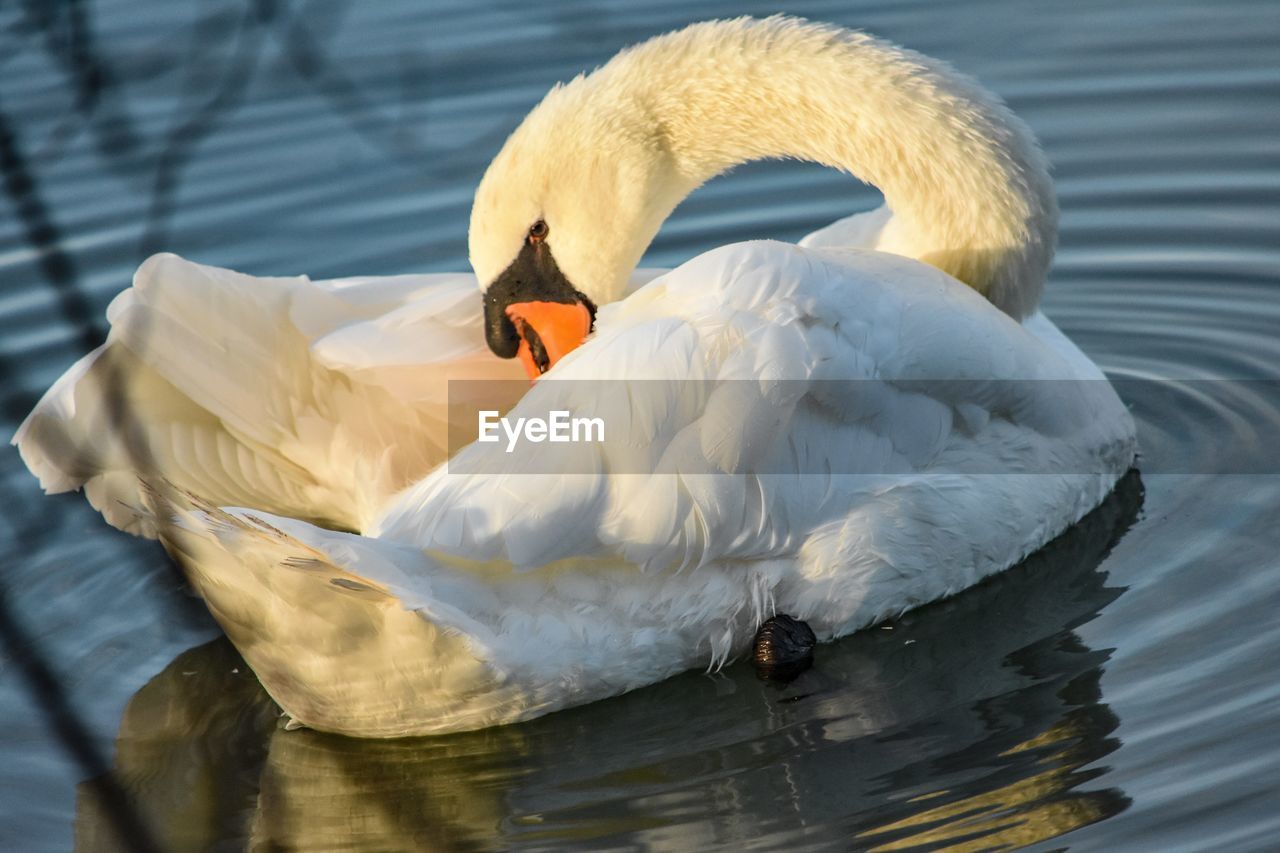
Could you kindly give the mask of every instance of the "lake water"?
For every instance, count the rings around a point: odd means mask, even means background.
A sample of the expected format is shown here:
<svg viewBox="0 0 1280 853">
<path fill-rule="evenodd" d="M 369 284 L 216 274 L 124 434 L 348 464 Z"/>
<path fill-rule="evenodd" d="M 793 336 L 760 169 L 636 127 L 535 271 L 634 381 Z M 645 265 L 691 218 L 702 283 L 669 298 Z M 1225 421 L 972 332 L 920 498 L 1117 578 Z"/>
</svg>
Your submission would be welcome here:
<svg viewBox="0 0 1280 853">
<path fill-rule="evenodd" d="M 1030 844 L 1046 849 L 1273 850 L 1280 823 L 1280 455 L 1265 451 L 1280 432 L 1280 7 L 1273 2 L 854 2 L 789 3 L 785 11 L 867 29 L 951 62 L 1003 95 L 1037 132 L 1054 164 L 1064 219 L 1045 309 L 1115 380 L 1143 426 L 1143 469 L 1083 524 L 1026 564 L 954 599 L 819 649 L 816 668 L 784 688 L 762 682 L 742 663 L 715 675 L 688 674 L 645 690 L 522 725 L 418 741 L 366 742 L 276 729 L 275 710 L 156 546 L 110 530 L 79 496 L 44 498 L 11 449 L 0 455 L 3 546 L 0 684 L 0 850 L 121 849 L 120 831 L 164 849 L 537 849 L 590 848 L 987 849 Z M 601 62 L 622 46 L 697 18 L 780 9 L 755 3 L 590 4 L 104 0 L 58 3 L 31 0 L 0 6 L 0 389 L 6 434 L 74 358 L 102 339 L 104 307 L 147 253 L 161 249 L 255 273 L 330 276 L 463 269 L 469 197 L 490 155 L 550 84 Z M 728 241 L 764 237 L 789 239 L 877 201 L 872 191 L 814 166 L 760 163 L 703 188 L 669 221 L 645 263 L 669 266 Z"/>
</svg>

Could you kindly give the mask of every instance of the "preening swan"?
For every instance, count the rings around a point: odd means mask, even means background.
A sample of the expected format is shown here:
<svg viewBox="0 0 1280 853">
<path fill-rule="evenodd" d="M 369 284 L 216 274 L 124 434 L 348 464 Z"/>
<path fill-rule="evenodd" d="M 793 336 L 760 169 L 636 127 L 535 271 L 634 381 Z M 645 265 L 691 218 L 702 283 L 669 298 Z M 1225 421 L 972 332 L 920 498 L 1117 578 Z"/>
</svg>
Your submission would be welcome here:
<svg viewBox="0 0 1280 853">
<path fill-rule="evenodd" d="M 273 697 L 297 724 L 358 736 L 398 736 L 503 724 L 632 689 L 692 667 L 712 667 L 743 653 L 760 623 L 777 612 L 805 620 L 824 641 L 962 589 L 1019 561 L 1094 508 L 1134 460 L 1134 424 L 1099 370 L 1036 309 L 1054 246 L 1057 212 L 1045 163 L 1029 130 L 990 94 L 942 64 L 860 33 L 784 18 L 701 23 L 647 42 L 548 94 L 504 144 L 478 188 L 469 232 L 473 276 L 458 274 L 314 282 L 304 278 L 256 278 L 157 255 L 110 307 L 111 337 L 51 388 L 14 439 L 48 492 L 80 488 L 114 526 L 162 539 Z M 719 248 L 661 275 L 634 269 L 663 220 L 689 191 L 733 165 L 766 156 L 823 162 L 880 187 L 886 207 L 830 225 L 795 246 L 762 240 Z M 516 378 L 542 374 L 511 415 L 561 410 L 605 419 L 614 431 L 609 442 L 574 447 L 569 470 L 547 451 L 503 455 L 473 442 L 448 459 L 446 380 Z M 659 380 L 655 394 L 599 393 L 601 381 Z M 122 430 L 113 409 L 121 400 L 130 419 Z"/>
</svg>

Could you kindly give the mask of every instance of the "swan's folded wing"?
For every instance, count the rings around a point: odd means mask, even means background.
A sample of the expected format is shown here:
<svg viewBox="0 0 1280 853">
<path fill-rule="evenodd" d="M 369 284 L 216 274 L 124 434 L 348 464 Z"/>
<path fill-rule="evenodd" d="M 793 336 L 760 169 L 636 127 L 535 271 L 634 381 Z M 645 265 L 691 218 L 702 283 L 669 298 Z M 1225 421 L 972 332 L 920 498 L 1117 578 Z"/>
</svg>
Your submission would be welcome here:
<svg viewBox="0 0 1280 853">
<path fill-rule="evenodd" d="M 260 278 L 191 263 L 171 255 L 158 255 L 140 266 L 133 285 L 111 304 L 109 342 L 74 366 L 45 396 L 13 438 L 24 459 L 49 492 L 82 488 L 111 524 L 151 536 L 155 526 L 137 491 L 138 472 L 156 473 L 216 504 L 247 506 L 356 529 L 388 494 L 425 474 L 446 456 L 447 425 L 442 404 L 450 377 L 517 377 L 519 368 L 491 357 L 484 348 L 475 279 L 464 275 L 406 276 L 314 282 L 304 277 Z"/>
<path fill-rule="evenodd" d="M 418 545 L 439 554 L 526 570 L 577 558 L 623 561 L 653 569 L 695 567 L 716 560 L 764 560 L 797 550 L 812 532 L 855 515 L 859 507 L 909 480 L 1022 472 L 1082 473 L 1095 461 L 1113 481 L 1132 457 L 1132 424 L 1100 373 L 1061 336 L 1046 338 L 1003 315 L 970 289 L 927 265 L 878 252 L 818 252 L 767 242 L 718 248 L 653 282 L 623 302 L 600 309 L 595 337 L 559 363 L 508 416 L 546 419 L 554 411 L 603 420 L 606 439 L 601 442 L 524 444 L 507 454 L 504 442 L 468 445 L 444 467 L 395 498 L 371 528 L 377 535 Z"/>
</svg>

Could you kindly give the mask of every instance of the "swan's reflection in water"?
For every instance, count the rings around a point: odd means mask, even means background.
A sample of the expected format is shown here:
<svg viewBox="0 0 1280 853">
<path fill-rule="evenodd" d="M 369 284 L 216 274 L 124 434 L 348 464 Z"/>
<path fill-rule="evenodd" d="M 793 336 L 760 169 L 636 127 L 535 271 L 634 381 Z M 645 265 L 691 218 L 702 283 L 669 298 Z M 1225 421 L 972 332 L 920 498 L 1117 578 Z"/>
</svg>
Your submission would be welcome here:
<svg viewBox="0 0 1280 853">
<path fill-rule="evenodd" d="M 760 682 L 745 664 L 715 676 L 686 675 L 625 696 L 515 726 L 427 739 L 379 742 L 276 729 L 276 710 L 230 646 L 221 640 L 186 652 L 136 694 L 126 710 L 117 743 L 116 771 L 164 849 L 433 850 L 635 845 L 702 849 L 747 841 L 825 843 L 884 850 L 908 848 L 988 849 L 1048 838 L 1108 817 L 1128 805 L 1122 793 L 1091 781 L 1106 771 L 1093 764 L 1116 748 L 1116 718 L 1101 700 L 1100 675 L 1109 652 L 1087 648 L 1072 631 L 1118 595 L 1098 566 L 1140 511 L 1142 483 L 1132 472 L 1103 506 L 1025 564 L 961 596 L 820 649 L 816 668 L 784 688 Z M 78 803 L 77 846 L 84 851 L 122 848 L 85 786 Z"/>
</svg>

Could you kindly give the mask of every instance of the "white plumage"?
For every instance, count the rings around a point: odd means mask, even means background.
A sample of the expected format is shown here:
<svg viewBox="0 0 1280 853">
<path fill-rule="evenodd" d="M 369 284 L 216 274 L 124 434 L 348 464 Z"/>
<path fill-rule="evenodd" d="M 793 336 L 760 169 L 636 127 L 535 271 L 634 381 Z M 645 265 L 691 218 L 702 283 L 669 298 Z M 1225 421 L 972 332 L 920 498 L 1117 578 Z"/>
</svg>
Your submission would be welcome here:
<svg viewBox="0 0 1280 853">
<path fill-rule="evenodd" d="M 822 229 L 801 246 L 756 241 L 715 249 L 665 274 L 636 273 L 627 286 L 602 282 L 595 333 L 525 394 L 512 415 L 561 409 L 602 418 L 613 432 L 603 444 L 574 446 L 568 475 L 539 454 L 510 454 L 471 444 L 446 465 L 445 380 L 519 377 L 520 369 L 485 349 L 476 278 L 463 274 L 344 280 L 259 279 L 163 256 L 149 260 L 111 308 L 112 337 L 51 388 L 14 440 L 49 492 L 80 488 L 116 527 L 163 538 L 275 700 L 302 725 L 357 735 L 390 737 L 506 723 L 642 686 L 694 666 L 715 666 L 741 652 L 762 620 L 777 611 L 806 620 L 826 640 L 957 591 L 1020 560 L 1095 507 L 1134 459 L 1133 421 L 1097 368 L 1034 308 L 1052 239 L 1052 199 L 1043 201 L 1043 164 L 1026 130 L 984 94 L 977 109 L 1006 161 L 1035 174 L 1011 190 L 1024 241 L 970 263 L 960 249 L 920 252 L 945 269 L 978 271 L 972 287 L 909 255 L 900 216 L 883 210 Z M 928 72 L 931 87 L 950 79 L 944 67 L 859 35 L 788 20 L 703 24 L 622 55 L 616 62 L 658 62 L 667 50 L 690 56 L 689 47 L 781 51 L 788 68 L 839 39 L 869 67 L 892 54 L 886 80 Z M 140 488 L 137 461 L 102 401 L 123 395 L 147 456 Z M 547 118 L 537 110 L 500 156 L 480 191 L 497 199 L 515 147 Z M 642 393 L 598 393 L 602 380 L 662 380 Z M 473 220 L 473 263 L 502 230 L 478 238 Z M 977 85 L 963 80 L 946 98 L 972 97 Z M 548 98 L 563 103 L 596 74 Z M 563 241 L 556 254 L 575 267 L 572 241 Z M 1011 269 L 1027 278 L 1023 291 L 1009 292 Z M 1006 314 L 981 295 L 1004 298 Z"/>
</svg>

